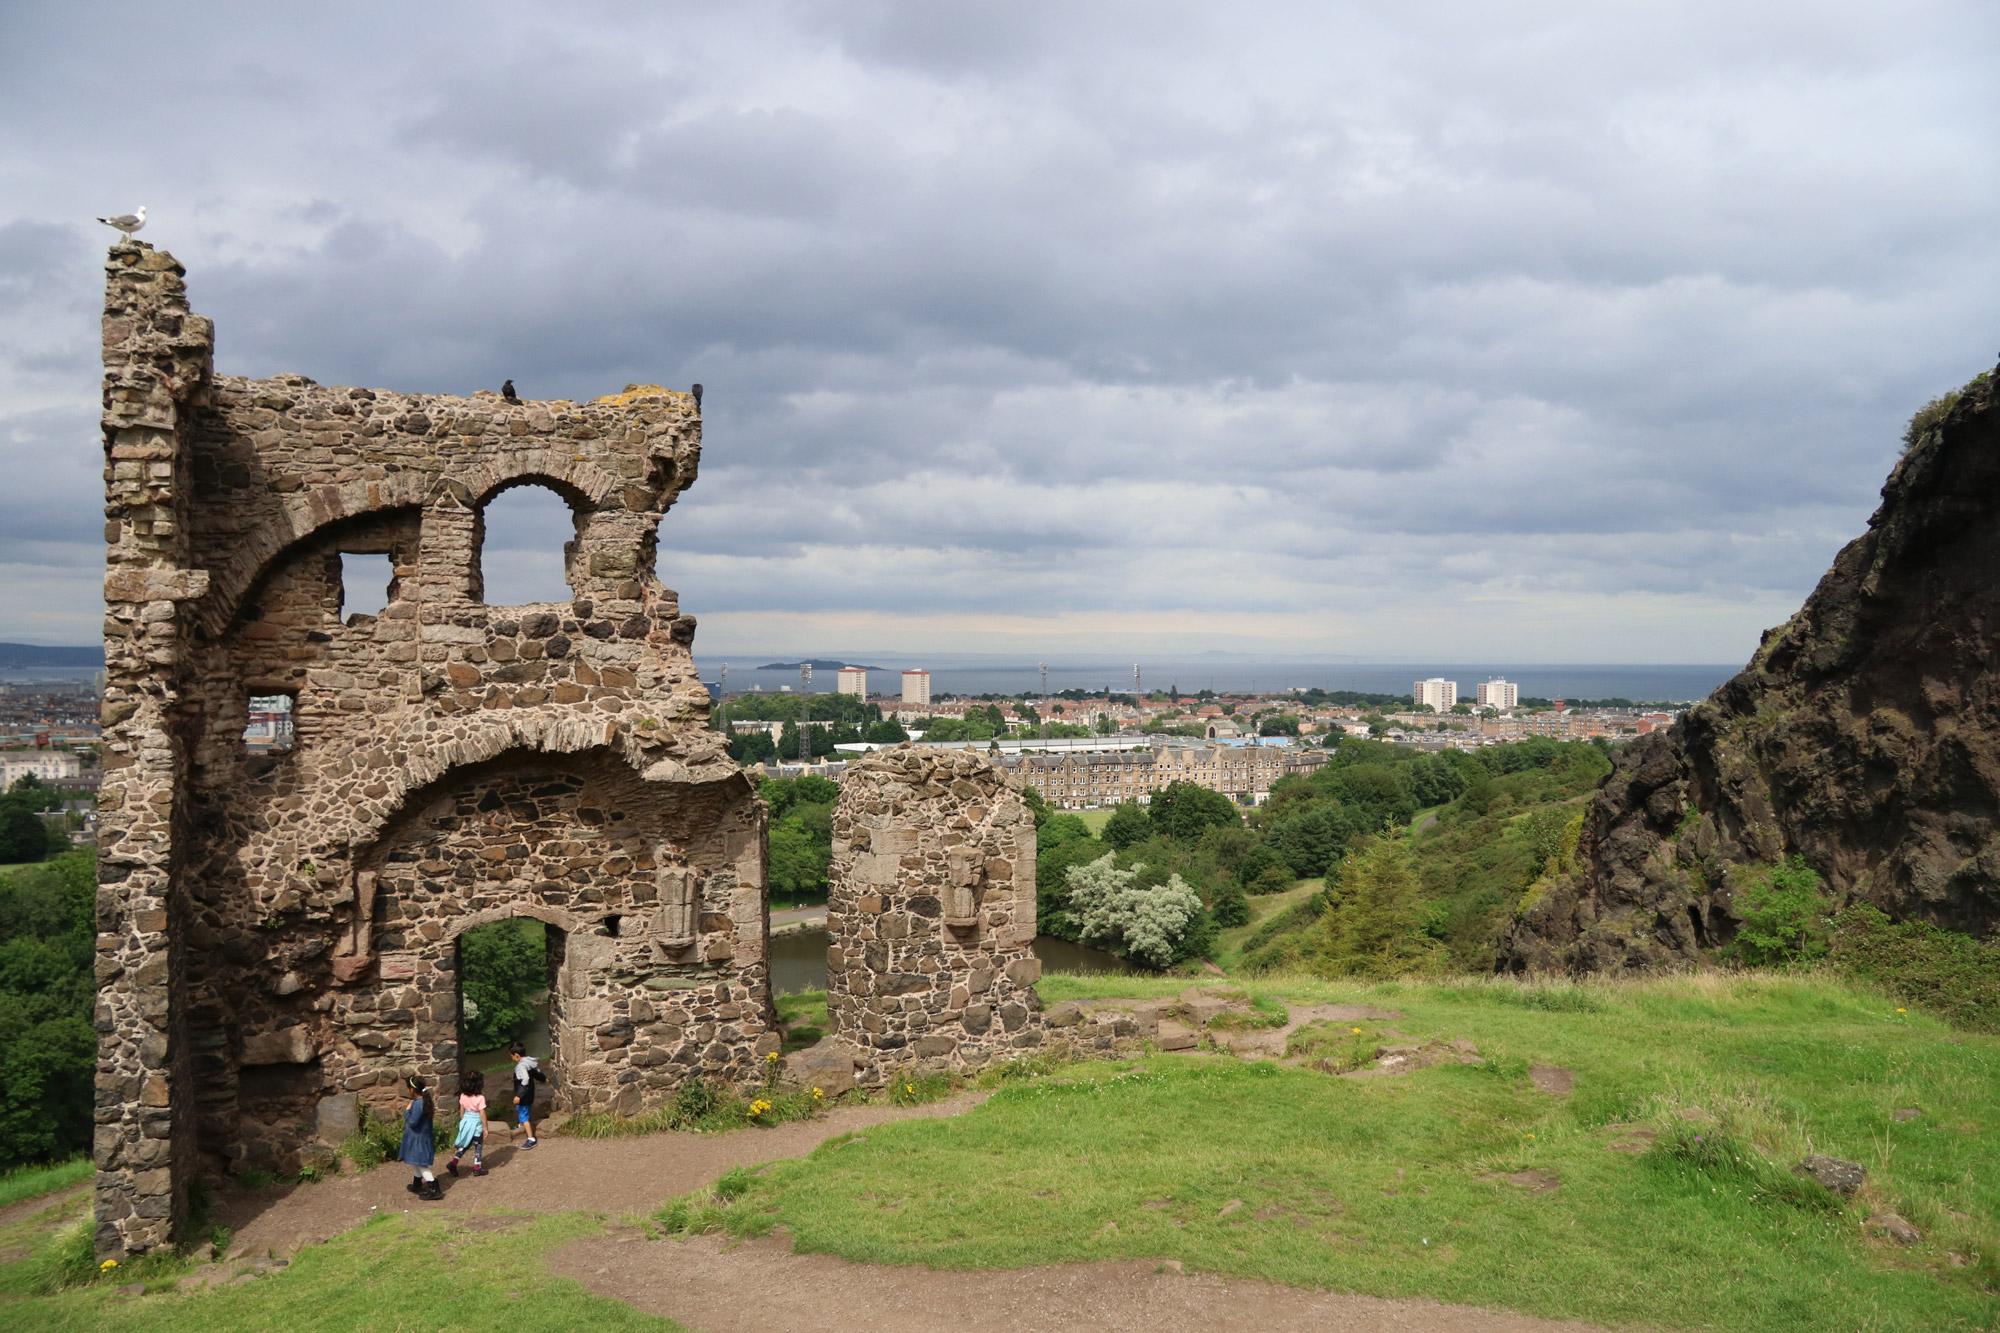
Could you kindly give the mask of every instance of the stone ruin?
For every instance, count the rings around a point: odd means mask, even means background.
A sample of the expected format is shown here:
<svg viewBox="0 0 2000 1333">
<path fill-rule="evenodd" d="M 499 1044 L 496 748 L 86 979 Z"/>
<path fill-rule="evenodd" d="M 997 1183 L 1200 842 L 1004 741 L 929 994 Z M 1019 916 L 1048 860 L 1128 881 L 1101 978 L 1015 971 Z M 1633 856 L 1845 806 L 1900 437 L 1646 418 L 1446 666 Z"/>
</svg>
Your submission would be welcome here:
<svg viewBox="0 0 2000 1333">
<path fill-rule="evenodd" d="M 582 403 L 328 387 L 294 373 L 256 380 L 213 374 L 213 325 L 189 309 L 182 267 L 167 253 L 128 238 L 110 249 L 103 330 L 106 514 L 104 762 L 99 845 L 95 1239 L 100 1257 L 138 1255 L 173 1241 L 194 1176 L 323 1162 L 365 1108 L 396 1116 L 410 1073 L 454 1095 L 463 1051 L 458 940 L 471 926 L 525 916 L 548 925 L 552 1091 L 558 1108 L 630 1113 L 666 1100 L 690 1076 L 750 1082 L 780 1045 L 768 976 L 767 810 L 709 722 L 709 697 L 690 654 L 696 624 L 654 573 L 658 524 L 698 472 L 702 420 L 694 396 L 648 386 Z M 853 765 L 836 816 L 830 1057 L 871 1084 L 912 1061 L 960 1069 L 1039 1042 L 1033 822 L 1014 785 L 979 756 L 897 750 Z M 485 505 L 521 485 L 546 486 L 570 506 L 576 536 L 564 546 L 569 601 L 488 606 L 481 571 Z M 345 613 L 344 556 L 386 557 L 392 575 L 380 614 Z M 289 747 L 249 744 L 250 700 L 278 698 L 289 712 Z"/>
<path fill-rule="evenodd" d="M 841 1050 L 820 1076 L 841 1087 L 840 1059 L 851 1053 L 856 1077 L 863 1084 L 881 1083 L 900 1067 L 963 1071 L 1040 1045 L 1044 1032 L 1040 1001 L 1033 989 L 1042 968 L 1031 947 L 1036 934 L 1035 824 L 1016 780 L 975 752 L 919 750 L 906 743 L 870 754 L 847 765 L 834 815 L 829 903 L 828 1000 L 834 1034 L 828 1042 Z"/>
<path fill-rule="evenodd" d="M 709 700 L 690 655 L 695 624 L 653 572 L 657 525 L 698 471 L 702 422 L 691 395 L 646 387 L 581 405 L 325 387 L 297 374 L 257 380 L 214 375 L 212 324 L 189 310 L 180 264 L 146 244 L 124 240 L 111 250 L 103 328 L 107 525 L 105 754 L 101 809 L 95 1141 L 97 1246 L 106 1256 L 143 1252 L 170 1241 L 193 1174 L 299 1167 L 321 1126 L 350 1123 L 359 1104 L 394 1110 L 409 1072 L 454 1093 L 462 1048 L 456 942 L 466 928 L 518 914 L 549 924 L 554 1096 L 558 1107 L 633 1110 L 666 1097 L 687 1075 L 747 1076 L 777 1044 L 767 977 L 766 811 L 708 723 Z M 524 483 L 549 487 L 573 510 L 576 537 L 564 547 L 571 601 L 489 607 L 480 575 L 484 506 Z M 394 573 L 381 614 L 343 616 L 342 555 L 386 554 Z M 292 748 L 259 754 L 245 743 L 249 699 L 274 695 L 291 704 Z"/>
</svg>

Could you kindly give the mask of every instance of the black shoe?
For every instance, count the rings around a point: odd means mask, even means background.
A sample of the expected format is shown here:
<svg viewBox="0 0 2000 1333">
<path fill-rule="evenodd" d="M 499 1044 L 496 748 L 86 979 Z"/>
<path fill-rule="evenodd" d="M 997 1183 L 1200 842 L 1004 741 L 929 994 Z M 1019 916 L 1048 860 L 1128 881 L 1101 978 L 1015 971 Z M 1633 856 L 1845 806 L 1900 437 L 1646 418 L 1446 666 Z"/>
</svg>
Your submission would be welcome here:
<svg viewBox="0 0 2000 1333">
<path fill-rule="evenodd" d="M 413 1177 L 412 1181 L 405 1188 L 413 1194 L 421 1194 L 423 1187 L 423 1182 L 421 1177 Z"/>
<path fill-rule="evenodd" d="M 442 1200 L 443 1194 L 440 1183 L 435 1180 L 426 1183 L 419 1196 L 422 1199 L 431 1201 Z"/>
<path fill-rule="evenodd" d="M 457 1159 L 453 1159 L 447 1162 L 447 1170 L 452 1177 L 456 1178 L 459 1174 L 457 1162 Z"/>
</svg>

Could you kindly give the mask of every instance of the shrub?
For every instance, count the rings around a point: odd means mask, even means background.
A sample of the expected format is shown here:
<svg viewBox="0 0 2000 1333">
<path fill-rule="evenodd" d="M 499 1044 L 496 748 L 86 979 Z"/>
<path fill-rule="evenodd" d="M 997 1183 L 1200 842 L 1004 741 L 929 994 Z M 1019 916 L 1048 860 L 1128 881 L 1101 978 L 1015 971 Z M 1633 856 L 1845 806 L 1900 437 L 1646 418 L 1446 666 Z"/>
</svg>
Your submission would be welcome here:
<svg viewBox="0 0 2000 1333">
<path fill-rule="evenodd" d="M 1142 864 L 1120 870 L 1108 854 L 1091 863 L 1068 869 L 1071 910 L 1083 940 L 1162 969 L 1188 955 L 1212 927 L 1199 895 L 1176 874 L 1157 887 L 1141 888 L 1134 883 L 1146 868 Z"/>
<path fill-rule="evenodd" d="M 1920 440 L 1936 426 L 1965 393 L 1974 389 L 1988 380 L 1991 372 L 1982 371 L 1960 389 L 1948 391 L 1935 397 L 1918 409 L 1911 418 L 1902 437 L 1903 452 L 1907 454 Z"/>
<path fill-rule="evenodd" d="M 355 1164 L 358 1170 L 366 1171 L 396 1158 L 401 1146 L 401 1122 L 379 1116 L 363 1105 L 357 1130 L 343 1142 L 342 1150 Z"/>
<path fill-rule="evenodd" d="M 1981 1031 L 2000 1031 L 2000 948 L 1924 922 L 1895 922 L 1871 905 L 1856 905 L 1841 913 L 1833 922 L 1830 942 L 1831 964 L 1847 974 L 1876 983 L 1891 994 L 1958 1027 Z"/>
<path fill-rule="evenodd" d="M 1753 966 L 1788 966 L 1815 961 L 1826 956 L 1829 922 L 1828 905 L 1820 877 L 1798 855 L 1776 866 L 1738 869 L 1734 874 L 1736 893 L 1732 909 L 1740 924 L 1730 950 L 1732 957 Z"/>
</svg>

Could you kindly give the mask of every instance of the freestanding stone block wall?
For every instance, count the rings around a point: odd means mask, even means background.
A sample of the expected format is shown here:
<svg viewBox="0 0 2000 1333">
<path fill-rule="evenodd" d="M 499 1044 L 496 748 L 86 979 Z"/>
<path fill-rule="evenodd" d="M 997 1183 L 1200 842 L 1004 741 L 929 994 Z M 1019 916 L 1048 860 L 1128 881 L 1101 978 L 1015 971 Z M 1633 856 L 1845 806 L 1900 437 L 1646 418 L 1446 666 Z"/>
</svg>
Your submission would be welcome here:
<svg viewBox="0 0 2000 1333">
<path fill-rule="evenodd" d="M 212 327 L 189 310 L 180 264 L 129 239 L 111 249 L 103 330 L 107 521 L 105 753 L 98 908 L 97 1247 L 113 1257 L 168 1243 L 196 1170 L 292 1169 L 313 1152 L 314 1126 L 349 1127 L 359 1104 L 394 1108 L 402 1076 L 419 1071 L 454 1092 L 461 1053 L 457 939 L 469 925 L 525 914 L 551 925 L 553 1080 L 559 1105 L 632 1110 L 665 1097 L 689 1074 L 748 1075 L 775 1045 L 766 968 L 765 812 L 715 732 L 690 651 L 695 624 L 653 572 L 657 524 L 698 471 L 701 419 L 690 395 L 644 387 L 584 404 L 327 388 L 296 374 L 255 381 L 212 374 Z M 550 487 L 573 509 L 576 538 L 564 546 L 571 600 L 531 606 L 487 606 L 480 569 L 484 504 L 523 483 Z M 344 615 L 343 554 L 387 555 L 394 575 L 381 613 Z M 289 697 L 296 740 L 289 752 L 255 753 L 244 740 L 250 697 Z"/>
<path fill-rule="evenodd" d="M 970 752 L 919 750 L 906 744 L 868 754 L 846 767 L 834 816 L 829 908 L 829 1005 L 834 1038 L 852 1047 L 862 1083 L 881 1083 L 903 1066 L 967 1069 L 1041 1043 L 1045 1027 L 1034 987 L 1042 968 L 1031 947 L 1036 931 L 1035 825 L 1017 784 L 988 759 Z"/>
</svg>

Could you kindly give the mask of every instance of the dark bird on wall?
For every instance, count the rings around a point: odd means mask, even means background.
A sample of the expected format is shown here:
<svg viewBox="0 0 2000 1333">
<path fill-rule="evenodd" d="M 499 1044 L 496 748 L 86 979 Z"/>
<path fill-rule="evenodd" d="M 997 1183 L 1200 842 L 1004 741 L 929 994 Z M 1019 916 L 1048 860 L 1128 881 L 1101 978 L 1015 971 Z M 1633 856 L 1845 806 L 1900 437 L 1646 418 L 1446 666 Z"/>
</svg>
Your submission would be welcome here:
<svg viewBox="0 0 2000 1333">
<path fill-rule="evenodd" d="M 703 391 L 703 386 L 697 383 L 692 386 L 691 394 L 693 398 L 698 412 L 701 410 Z"/>
<path fill-rule="evenodd" d="M 501 392 L 503 398 L 511 402 L 519 402 L 513 381 L 509 378 L 502 383 Z"/>
<path fill-rule="evenodd" d="M 146 207 L 142 205 L 137 208 L 136 213 L 95 218 L 101 223 L 119 230 L 128 238 L 143 228 L 146 220 Z"/>
</svg>

